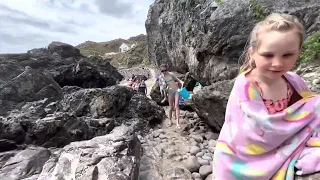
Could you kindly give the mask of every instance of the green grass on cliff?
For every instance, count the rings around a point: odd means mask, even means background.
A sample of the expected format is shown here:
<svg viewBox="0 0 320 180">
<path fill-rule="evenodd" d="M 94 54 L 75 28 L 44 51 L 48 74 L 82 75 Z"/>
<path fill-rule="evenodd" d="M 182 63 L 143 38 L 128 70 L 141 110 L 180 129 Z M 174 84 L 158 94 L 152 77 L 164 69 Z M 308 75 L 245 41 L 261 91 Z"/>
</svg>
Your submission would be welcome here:
<svg viewBox="0 0 320 180">
<path fill-rule="evenodd" d="M 307 38 L 303 44 L 301 53 L 299 57 L 299 61 L 301 62 L 305 62 L 318 61 L 320 60 L 320 31 L 317 32 L 311 35 Z"/>
</svg>

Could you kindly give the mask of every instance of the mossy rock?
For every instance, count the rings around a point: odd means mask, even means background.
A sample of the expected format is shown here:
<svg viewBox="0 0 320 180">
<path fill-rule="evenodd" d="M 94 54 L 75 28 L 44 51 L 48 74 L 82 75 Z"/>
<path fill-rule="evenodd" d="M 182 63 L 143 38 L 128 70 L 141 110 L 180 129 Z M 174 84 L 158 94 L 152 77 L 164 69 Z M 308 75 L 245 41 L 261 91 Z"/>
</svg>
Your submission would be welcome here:
<svg viewBox="0 0 320 180">
<path fill-rule="evenodd" d="M 299 57 L 299 61 L 302 62 L 307 62 L 316 61 L 320 60 L 320 31 L 317 32 L 311 35 L 305 40 L 303 44 L 301 53 Z"/>
</svg>

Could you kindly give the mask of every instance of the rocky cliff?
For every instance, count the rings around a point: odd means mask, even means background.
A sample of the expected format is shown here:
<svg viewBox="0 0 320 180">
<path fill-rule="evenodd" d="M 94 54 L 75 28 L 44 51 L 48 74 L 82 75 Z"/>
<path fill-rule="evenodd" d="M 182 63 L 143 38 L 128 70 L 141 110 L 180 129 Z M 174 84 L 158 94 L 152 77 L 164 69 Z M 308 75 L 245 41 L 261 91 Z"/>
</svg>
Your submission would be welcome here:
<svg viewBox="0 0 320 180">
<path fill-rule="evenodd" d="M 150 8 L 146 22 L 149 58 L 153 64 L 158 65 L 165 63 L 169 64 L 172 69 L 182 73 L 190 72 L 199 81 L 204 85 L 208 85 L 221 80 L 231 79 L 237 75 L 238 60 L 243 50 L 249 34 L 255 23 L 271 12 L 286 12 L 298 16 L 304 23 L 307 30 L 307 34 L 312 34 L 320 29 L 319 14 L 320 5 L 319 0 L 300 1 L 292 0 L 281 1 L 261 0 L 184 0 L 177 1 L 172 0 L 156 0 Z"/>
<path fill-rule="evenodd" d="M 140 141 L 141 137 L 153 127 L 164 119 L 165 113 L 163 109 L 145 96 L 135 93 L 131 88 L 115 84 L 124 77 L 109 63 L 98 59 L 83 57 L 78 49 L 65 43 L 53 42 L 46 48 L 34 49 L 22 54 L 0 54 L 0 179 L 11 180 L 26 179 L 30 180 L 61 179 L 110 179 L 114 180 L 127 179 L 138 179 L 140 159 L 142 151 Z"/>
</svg>

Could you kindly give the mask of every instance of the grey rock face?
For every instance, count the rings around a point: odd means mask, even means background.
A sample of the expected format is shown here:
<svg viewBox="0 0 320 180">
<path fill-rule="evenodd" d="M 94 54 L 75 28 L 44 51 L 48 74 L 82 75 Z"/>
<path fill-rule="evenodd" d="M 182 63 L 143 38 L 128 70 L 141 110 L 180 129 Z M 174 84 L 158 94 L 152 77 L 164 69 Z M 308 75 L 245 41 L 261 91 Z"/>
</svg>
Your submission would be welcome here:
<svg viewBox="0 0 320 180">
<path fill-rule="evenodd" d="M 87 88 L 102 88 L 108 86 L 115 85 L 116 81 L 120 81 L 123 77 L 110 63 L 100 59 L 89 58 L 82 56 L 77 48 L 67 44 L 59 42 L 52 42 L 47 48 L 33 49 L 26 53 L 18 54 L 0 54 L 0 70 L 4 70 L 0 72 L 0 84 L 4 84 L 24 71 L 27 66 L 40 71 L 47 75 L 51 76 L 60 86 L 75 86 Z"/>
<path fill-rule="evenodd" d="M 233 81 L 231 80 L 224 80 L 226 81 L 221 81 L 213 84 L 210 86 L 203 87 L 198 93 L 193 95 L 192 98 L 193 104 L 193 108 L 198 115 L 205 122 L 210 126 L 217 132 L 219 132 L 224 122 L 224 119 L 225 111 L 230 93 L 233 86 Z"/>
<path fill-rule="evenodd" d="M 110 64 L 98 61 L 90 62 L 79 54 L 77 49 L 63 43 L 55 43 L 46 48 L 32 50 L 25 54 L 10 54 L 0 55 L 0 69 L 11 67 L 15 70 L 10 74 L 0 73 L 0 179 L 11 180 L 23 179 L 27 180 L 64 179 L 110 179 L 114 180 L 133 179 L 138 179 L 141 153 L 141 146 L 137 135 L 142 136 L 152 127 L 161 123 L 165 116 L 164 110 L 154 102 L 144 96 L 137 94 L 131 89 L 127 87 L 114 85 L 117 81 L 122 79 L 122 75 Z"/>
<path fill-rule="evenodd" d="M 178 1 L 156 0 L 154 4 L 150 7 L 146 24 L 149 57 L 152 63 L 158 66 L 163 63 L 169 64 L 171 69 L 175 70 L 181 73 L 191 72 L 196 80 L 203 85 L 209 85 L 215 82 L 234 78 L 237 74 L 238 64 L 238 60 L 243 50 L 251 30 L 258 21 L 253 7 L 249 0 L 223 0 L 220 4 L 212 0 L 188 0 Z M 262 16 L 266 16 L 271 12 L 286 12 L 298 16 L 304 23 L 307 29 L 307 35 L 320 30 L 319 17 L 320 4 L 318 0 L 302 1 L 297 1 L 293 0 L 283 1 L 258 0 L 257 2 L 263 10 Z"/>
</svg>

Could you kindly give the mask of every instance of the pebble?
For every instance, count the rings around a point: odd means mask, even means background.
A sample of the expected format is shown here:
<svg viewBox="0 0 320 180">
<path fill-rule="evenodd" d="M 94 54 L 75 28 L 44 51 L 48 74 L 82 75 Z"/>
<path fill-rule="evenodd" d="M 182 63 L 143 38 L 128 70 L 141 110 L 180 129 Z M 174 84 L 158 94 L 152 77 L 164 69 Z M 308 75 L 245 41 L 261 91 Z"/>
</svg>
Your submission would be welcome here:
<svg viewBox="0 0 320 180">
<path fill-rule="evenodd" d="M 217 143 L 216 140 L 211 139 L 210 141 L 209 139 L 208 146 L 211 147 L 215 147 Z"/>
<path fill-rule="evenodd" d="M 320 84 L 320 79 L 314 79 L 312 82 L 313 86 L 314 85 Z"/>
<path fill-rule="evenodd" d="M 201 143 L 203 142 L 203 140 L 202 136 L 198 135 L 193 135 L 192 137 L 196 142 Z"/>
<path fill-rule="evenodd" d="M 206 178 L 205 180 L 212 180 L 213 179 L 213 175 L 211 174 L 209 174 Z"/>
<path fill-rule="evenodd" d="M 198 152 L 196 155 L 196 157 L 202 157 L 204 154 L 204 152 Z"/>
<path fill-rule="evenodd" d="M 199 169 L 201 165 L 200 165 L 195 156 L 191 156 L 185 161 L 184 165 L 186 168 L 187 169 L 191 172 L 198 172 Z"/>
<path fill-rule="evenodd" d="M 201 149 L 200 148 L 196 146 L 192 146 L 190 149 L 190 153 L 191 155 L 195 155 L 199 152 L 201 152 Z"/>
<path fill-rule="evenodd" d="M 197 159 L 200 164 L 203 165 L 210 165 L 210 164 L 209 160 L 201 159 L 203 158 L 199 158 Z"/>
<path fill-rule="evenodd" d="M 200 173 L 201 177 L 205 178 L 206 177 L 210 174 L 212 173 L 212 167 L 209 165 L 205 165 L 201 166 L 199 170 L 199 175 Z"/>
<path fill-rule="evenodd" d="M 201 175 L 199 173 L 195 172 L 194 173 L 193 171 L 192 176 L 194 179 L 201 178 Z"/>
</svg>

